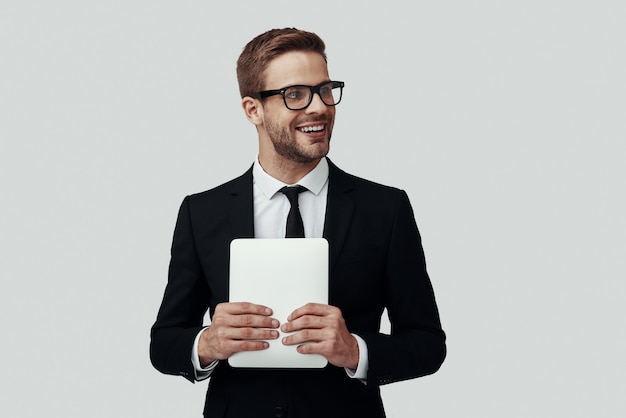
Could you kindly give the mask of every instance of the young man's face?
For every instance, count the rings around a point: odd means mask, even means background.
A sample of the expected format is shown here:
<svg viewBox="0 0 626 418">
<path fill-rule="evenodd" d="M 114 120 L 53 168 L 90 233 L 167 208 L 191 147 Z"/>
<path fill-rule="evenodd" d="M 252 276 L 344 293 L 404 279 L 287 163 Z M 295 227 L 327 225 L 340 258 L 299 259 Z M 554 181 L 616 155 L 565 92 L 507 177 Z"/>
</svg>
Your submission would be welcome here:
<svg viewBox="0 0 626 418">
<path fill-rule="evenodd" d="M 328 152 L 335 114 L 335 107 L 325 105 L 318 94 L 314 94 L 309 106 L 301 110 L 291 110 L 286 107 L 281 95 L 271 96 L 262 100 L 263 123 L 259 128 L 261 139 L 261 145 L 269 148 L 271 143 L 273 149 L 264 150 L 274 154 L 274 158 L 283 159 L 298 163 L 308 163 L 316 161 L 325 156 Z M 324 82 L 330 81 L 326 63 L 323 57 L 318 53 L 296 51 L 283 54 L 271 61 L 265 72 L 265 83 L 264 90 L 273 90 L 295 85 L 316 86 Z"/>
</svg>

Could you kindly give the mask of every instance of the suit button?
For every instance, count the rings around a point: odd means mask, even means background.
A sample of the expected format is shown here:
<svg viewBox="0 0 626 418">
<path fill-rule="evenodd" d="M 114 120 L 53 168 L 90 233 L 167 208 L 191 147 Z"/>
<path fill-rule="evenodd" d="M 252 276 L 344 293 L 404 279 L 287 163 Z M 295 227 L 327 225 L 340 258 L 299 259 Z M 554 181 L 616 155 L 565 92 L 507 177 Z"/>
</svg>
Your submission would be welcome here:
<svg viewBox="0 0 626 418">
<path fill-rule="evenodd" d="M 279 406 L 280 407 L 276 407 L 274 413 L 275 411 L 275 416 L 278 418 L 284 417 L 285 415 L 285 410 L 284 408 Z"/>
</svg>

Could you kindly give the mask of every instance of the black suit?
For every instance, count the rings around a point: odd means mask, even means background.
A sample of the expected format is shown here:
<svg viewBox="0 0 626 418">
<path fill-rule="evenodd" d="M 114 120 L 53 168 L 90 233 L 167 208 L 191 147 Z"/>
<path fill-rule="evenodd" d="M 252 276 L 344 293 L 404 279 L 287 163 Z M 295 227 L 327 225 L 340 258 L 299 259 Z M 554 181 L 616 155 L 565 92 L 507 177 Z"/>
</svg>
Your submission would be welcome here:
<svg viewBox="0 0 626 418">
<path fill-rule="evenodd" d="M 300 417 L 384 417 L 379 385 L 426 375 L 437 371 L 445 356 L 445 335 L 442 331 L 430 281 L 426 271 L 421 242 L 407 195 L 401 190 L 380 185 L 346 174 L 330 162 L 327 211 L 323 236 L 330 242 L 330 304 L 341 308 L 349 331 L 362 337 L 367 344 L 369 359 L 367 385 L 346 376 L 345 370 L 330 365 L 320 370 L 235 369 L 221 361 L 210 379 L 204 415 L 212 417 L 268 417 L 281 416 Z M 151 333 L 151 358 L 155 367 L 163 373 L 181 375 L 193 381 L 194 371 L 190 360 L 193 341 L 202 327 L 203 316 L 208 307 L 213 313 L 217 304 L 228 300 L 229 244 L 233 238 L 253 237 L 252 169 L 243 175 L 214 189 L 185 198 L 180 210 L 174 236 L 168 282 L 161 308 Z M 391 336 L 378 333 L 384 308 L 387 308 L 392 326 Z"/>
</svg>

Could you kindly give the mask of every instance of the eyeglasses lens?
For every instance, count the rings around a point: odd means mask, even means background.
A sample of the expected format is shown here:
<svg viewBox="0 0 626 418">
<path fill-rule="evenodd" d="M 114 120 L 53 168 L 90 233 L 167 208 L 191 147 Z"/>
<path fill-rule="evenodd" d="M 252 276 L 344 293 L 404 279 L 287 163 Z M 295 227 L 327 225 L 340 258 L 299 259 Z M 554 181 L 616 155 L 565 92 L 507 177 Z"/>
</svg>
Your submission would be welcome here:
<svg viewBox="0 0 626 418">
<path fill-rule="evenodd" d="M 307 86 L 294 86 L 285 90 L 284 97 L 288 108 L 295 110 L 299 110 L 308 106 L 312 100 L 313 90 L 318 90 L 315 87 L 311 88 Z M 323 102 L 328 106 L 334 106 L 341 100 L 342 88 L 339 86 L 332 83 L 327 83 L 319 87 L 319 94 Z"/>
</svg>

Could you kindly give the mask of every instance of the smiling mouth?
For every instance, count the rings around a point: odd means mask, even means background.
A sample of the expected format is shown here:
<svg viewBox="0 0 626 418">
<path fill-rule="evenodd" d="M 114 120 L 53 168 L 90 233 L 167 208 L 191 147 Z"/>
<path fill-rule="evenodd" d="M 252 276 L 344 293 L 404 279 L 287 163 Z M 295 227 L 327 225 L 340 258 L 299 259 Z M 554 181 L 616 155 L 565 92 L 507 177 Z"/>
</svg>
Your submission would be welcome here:
<svg viewBox="0 0 626 418">
<path fill-rule="evenodd" d="M 302 127 L 297 128 L 298 131 L 305 133 L 316 133 L 321 132 L 325 129 L 325 125 L 316 125 L 312 126 L 308 126 Z"/>
</svg>

